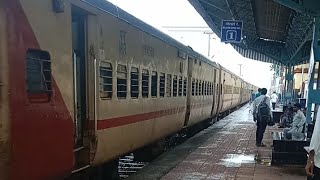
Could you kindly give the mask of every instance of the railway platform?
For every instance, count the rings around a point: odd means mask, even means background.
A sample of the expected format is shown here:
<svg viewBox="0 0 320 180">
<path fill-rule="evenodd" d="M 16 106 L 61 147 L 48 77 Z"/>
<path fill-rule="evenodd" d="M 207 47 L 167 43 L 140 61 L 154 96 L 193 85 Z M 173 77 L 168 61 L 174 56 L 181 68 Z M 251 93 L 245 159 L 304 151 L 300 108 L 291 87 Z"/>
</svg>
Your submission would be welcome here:
<svg viewBox="0 0 320 180">
<path fill-rule="evenodd" d="M 267 147 L 255 147 L 255 124 L 249 111 L 249 105 L 245 105 L 236 111 L 212 125 L 173 149 L 169 150 L 147 165 L 144 168 L 128 178 L 129 180 L 154 179 L 161 179 L 165 180 L 174 179 L 186 179 L 190 180 L 205 179 L 209 179 L 220 180 L 224 179 L 259 180 L 305 180 L 306 178 L 303 166 L 279 166 L 271 165 L 272 145 L 272 132 L 281 131 L 276 125 L 272 127 L 268 127 L 265 133 L 263 142 Z"/>
</svg>

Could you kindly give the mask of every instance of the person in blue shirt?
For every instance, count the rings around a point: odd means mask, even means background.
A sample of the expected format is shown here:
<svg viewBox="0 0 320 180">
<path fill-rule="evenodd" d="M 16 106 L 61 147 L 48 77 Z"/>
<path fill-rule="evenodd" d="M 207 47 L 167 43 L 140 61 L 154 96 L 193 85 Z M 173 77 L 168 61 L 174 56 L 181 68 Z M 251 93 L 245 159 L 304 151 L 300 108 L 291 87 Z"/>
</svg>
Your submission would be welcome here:
<svg viewBox="0 0 320 180">
<path fill-rule="evenodd" d="M 256 97 L 254 92 L 253 91 L 252 89 L 251 92 L 250 104 L 254 101 Z"/>
<path fill-rule="evenodd" d="M 259 97 L 261 94 L 261 88 L 258 88 L 258 92 L 255 94 L 255 98 Z"/>
</svg>

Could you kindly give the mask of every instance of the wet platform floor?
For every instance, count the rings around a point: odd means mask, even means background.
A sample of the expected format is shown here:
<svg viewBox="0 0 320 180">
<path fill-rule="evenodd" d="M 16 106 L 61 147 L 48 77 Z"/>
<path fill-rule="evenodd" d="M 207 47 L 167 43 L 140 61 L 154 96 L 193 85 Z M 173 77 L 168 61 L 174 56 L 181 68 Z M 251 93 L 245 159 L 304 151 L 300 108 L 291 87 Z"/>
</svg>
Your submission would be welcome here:
<svg viewBox="0 0 320 180">
<path fill-rule="evenodd" d="M 304 167 L 290 166 L 271 166 L 271 147 L 272 143 L 271 136 L 271 131 L 279 131 L 276 126 L 267 128 L 263 141 L 268 147 L 255 147 L 255 125 L 249 112 L 249 106 L 246 105 L 218 122 L 189 139 L 182 144 L 166 152 L 132 176 L 126 179 L 132 180 L 157 179 L 165 180 L 174 179 L 199 180 L 197 179 L 228 180 L 236 179 L 243 180 L 305 180 L 306 178 L 304 171 Z"/>
</svg>

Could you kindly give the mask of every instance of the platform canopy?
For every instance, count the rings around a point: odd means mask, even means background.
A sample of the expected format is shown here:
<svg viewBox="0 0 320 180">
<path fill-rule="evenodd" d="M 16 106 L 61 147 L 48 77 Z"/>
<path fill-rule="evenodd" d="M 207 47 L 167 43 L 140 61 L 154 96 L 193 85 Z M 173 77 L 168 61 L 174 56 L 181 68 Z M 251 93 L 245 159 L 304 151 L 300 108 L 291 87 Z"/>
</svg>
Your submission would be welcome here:
<svg viewBox="0 0 320 180">
<path fill-rule="evenodd" d="M 243 21 L 242 39 L 241 43 L 231 43 L 235 50 L 245 57 L 265 62 L 285 65 L 290 64 L 295 65 L 308 62 L 310 53 L 314 20 L 314 16 L 319 16 L 320 8 L 320 0 L 189 0 L 190 4 L 194 7 L 203 18 L 212 30 L 221 38 L 221 30 L 222 20 L 238 20 Z"/>
</svg>

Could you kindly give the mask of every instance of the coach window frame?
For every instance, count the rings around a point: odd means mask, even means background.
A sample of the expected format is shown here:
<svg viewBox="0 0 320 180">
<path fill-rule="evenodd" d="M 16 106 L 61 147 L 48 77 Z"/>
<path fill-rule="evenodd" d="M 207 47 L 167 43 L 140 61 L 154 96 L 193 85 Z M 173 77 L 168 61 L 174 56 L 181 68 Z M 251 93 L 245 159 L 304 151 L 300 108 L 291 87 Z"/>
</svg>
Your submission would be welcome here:
<svg viewBox="0 0 320 180">
<path fill-rule="evenodd" d="M 165 90 L 166 80 L 166 78 L 165 73 L 160 72 L 159 75 L 159 96 L 160 98 L 164 98 L 166 93 L 165 92 L 166 88 Z"/>
<path fill-rule="evenodd" d="M 139 89 L 140 85 L 139 79 L 140 77 L 139 68 L 133 66 L 131 67 L 130 76 L 130 95 L 132 99 L 138 99 L 139 97 L 139 93 L 140 93 Z M 134 70 L 135 72 L 132 71 Z M 132 77 L 134 76 L 135 78 Z"/>
<path fill-rule="evenodd" d="M 156 71 L 152 71 L 151 74 L 151 97 L 153 98 L 157 98 L 158 96 L 158 72 Z"/>
<path fill-rule="evenodd" d="M 28 96 L 32 99 L 33 94 L 34 95 L 40 95 L 45 94 L 47 95 L 46 100 L 42 101 L 45 102 L 50 102 L 52 97 L 53 92 L 52 81 L 52 62 L 50 53 L 47 51 L 42 50 L 38 49 L 27 49 L 25 57 L 26 63 L 26 88 Z M 29 68 L 31 67 L 35 68 L 35 64 L 37 66 L 36 69 Z M 37 77 L 36 81 L 34 78 Z"/>
<path fill-rule="evenodd" d="M 166 91 L 167 97 L 172 97 L 172 75 L 171 74 L 167 74 L 166 80 L 167 78 L 166 87 Z"/>
<path fill-rule="evenodd" d="M 142 80 L 141 85 L 142 98 L 149 98 L 150 86 L 149 84 L 150 80 L 150 74 L 148 69 L 143 69 L 141 72 L 141 78 L 142 76 L 141 82 Z"/>
<path fill-rule="evenodd" d="M 203 91 L 201 90 L 203 90 L 202 86 L 203 88 L 203 82 L 204 81 L 200 80 L 199 85 L 199 96 L 202 96 L 203 95 Z"/>
<path fill-rule="evenodd" d="M 112 99 L 113 95 L 113 66 L 111 62 L 104 61 L 100 61 L 99 65 L 100 85 L 100 99 L 104 100 L 108 100 Z M 102 96 L 103 93 L 110 93 L 110 96 L 106 95 L 107 96 Z M 106 74 L 102 75 L 103 73 L 101 72 L 106 72 Z M 109 65 L 109 67 L 106 67 L 106 65 Z M 104 90 L 105 87 L 108 90 Z M 111 84 L 110 82 L 111 80 Z"/>
<path fill-rule="evenodd" d="M 198 96 L 199 94 L 199 81 L 197 78 L 195 84 L 196 85 L 195 88 L 195 96 Z"/>
<path fill-rule="evenodd" d="M 178 95 L 178 76 L 177 75 L 173 75 L 173 97 L 177 97 Z"/>
<path fill-rule="evenodd" d="M 192 78 L 192 96 L 195 96 L 195 80 L 196 79 Z"/>
<path fill-rule="evenodd" d="M 187 96 L 187 85 L 188 81 L 187 83 L 187 77 L 184 77 L 183 86 L 183 96 Z"/>
<path fill-rule="evenodd" d="M 205 81 L 205 90 L 204 95 L 207 96 L 208 94 L 208 83 L 209 82 Z"/>
<path fill-rule="evenodd" d="M 179 76 L 178 81 L 178 95 L 180 98 L 183 94 L 183 77 L 181 76 Z"/>
<path fill-rule="evenodd" d="M 117 95 L 118 99 L 126 99 L 128 95 L 127 96 L 128 92 L 128 70 L 127 66 L 122 64 L 118 64 L 117 67 Z M 125 71 L 121 72 L 122 71 L 121 67 L 124 67 Z M 118 77 L 122 74 L 125 78 Z M 121 88 L 119 87 L 124 87 L 123 90 L 118 90 Z M 122 79 L 124 83 L 121 82 Z"/>
</svg>

